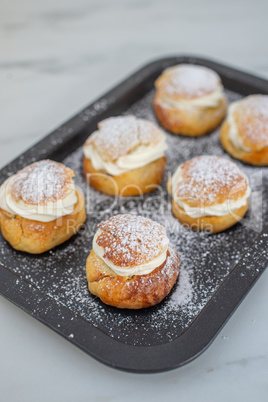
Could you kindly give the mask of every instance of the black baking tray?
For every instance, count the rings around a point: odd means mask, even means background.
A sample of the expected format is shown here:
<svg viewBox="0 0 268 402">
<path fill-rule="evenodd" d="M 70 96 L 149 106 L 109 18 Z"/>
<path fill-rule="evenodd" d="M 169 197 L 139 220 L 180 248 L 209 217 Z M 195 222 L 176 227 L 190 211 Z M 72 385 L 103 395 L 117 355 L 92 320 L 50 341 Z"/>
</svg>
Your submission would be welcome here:
<svg viewBox="0 0 268 402">
<path fill-rule="evenodd" d="M 167 134 L 169 146 L 167 168 L 163 182 L 161 198 L 156 191 L 142 198 L 134 197 L 118 200 L 98 193 L 88 187 L 83 178 L 82 169 L 82 146 L 87 137 L 95 130 L 98 122 L 109 116 L 129 113 L 155 121 L 152 106 L 154 81 L 165 68 L 178 63 L 189 63 L 203 65 L 213 69 L 220 74 L 229 99 L 234 100 L 253 93 L 268 94 L 268 81 L 208 60 L 189 56 L 179 56 L 154 61 L 139 70 L 16 159 L 0 171 L 0 184 L 9 176 L 33 161 L 48 158 L 64 162 L 75 170 L 77 183 L 86 195 L 88 219 L 84 228 L 66 243 L 40 256 L 34 256 L 15 251 L 0 237 L 0 293 L 28 313 L 98 360 L 112 367 L 126 371 L 144 373 L 164 371 L 178 367 L 194 359 L 206 349 L 267 266 L 267 250 L 268 228 L 263 225 L 267 218 L 267 191 L 268 187 L 267 168 L 252 167 L 236 162 L 250 177 L 253 190 L 250 210 L 243 221 L 225 232 L 216 235 L 200 232 L 190 232 L 179 224 L 172 215 L 169 197 L 165 191 L 166 181 L 177 165 L 194 156 L 202 154 L 216 154 L 231 158 L 221 149 L 218 130 L 204 137 L 195 139 Z M 137 213 L 153 218 L 166 226 L 169 237 L 177 249 L 181 260 L 181 273 L 178 283 L 168 297 L 158 306 L 138 311 L 119 310 L 106 306 L 88 292 L 85 274 L 85 260 L 91 248 L 92 237 L 99 222 L 116 213 Z"/>
</svg>

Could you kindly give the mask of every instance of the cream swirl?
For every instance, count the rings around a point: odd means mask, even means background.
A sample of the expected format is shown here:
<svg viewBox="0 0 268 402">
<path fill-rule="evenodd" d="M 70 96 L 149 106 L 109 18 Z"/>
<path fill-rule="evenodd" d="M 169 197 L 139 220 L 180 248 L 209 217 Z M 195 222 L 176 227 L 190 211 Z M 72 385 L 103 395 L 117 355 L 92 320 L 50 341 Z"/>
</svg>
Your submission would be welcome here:
<svg viewBox="0 0 268 402">
<path fill-rule="evenodd" d="M 22 200 L 16 201 L 12 195 L 11 188 L 14 178 L 15 180 L 16 175 L 13 175 L 6 180 L 0 187 L 0 208 L 14 215 L 18 215 L 24 218 L 41 222 L 49 222 L 54 220 L 58 218 L 69 214 L 73 212 L 74 206 L 77 202 L 76 189 L 72 179 L 67 193 L 65 197 L 54 202 L 50 201 L 44 204 L 30 204 L 26 203 Z"/>
<path fill-rule="evenodd" d="M 123 268 L 116 265 L 108 259 L 104 257 L 104 248 L 98 245 L 97 242 L 98 237 L 102 234 L 102 230 L 98 229 L 93 239 L 93 249 L 96 255 L 104 261 L 106 265 L 115 272 L 118 276 L 145 275 L 151 273 L 155 269 L 160 266 L 166 261 L 167 256 L 168 244 L 165 249 L 159 256 L 148 262 L 143 264 L 132 267 L 125 267 Z"/>
<path fill-rule="evenodd" d="M 227 199 L 225 202 L 208 206 L 193 207 L 184 202 L 180 198 L 176 196 L 176 189 L 178 184 L 183 180 L 181 164 L 177 169 L 173 175 L 171 179 L 171 185 L 172 195 L 178 205 L 184 210 L 186 214 L 192 218 L 198 218 L 208 216 L 225 216 L 229 214 L 247 204 L 247 201 L 251 193 L 250 185 L 248 184 L 247 189 L 245 195 L 237 200 L 231 200 Z M 248 183 L 248 179 L 241 171 L 241 175 L 243 175 Z"/>
<path fill-rule="evenodd" d="M 159 159 L 164 156 L 167 146 L 164 133 L 163 135 L 162 133 L 160 141 L 154 145 L 141 145 L 136 148 L 131 152 L 125 155 L 120 157 L 114 162 L 104 161 L 100 154 L 94 146 L 93 144 L 84 144 L 84 154 L 87 159 L 90 159 L 93 166 L 95 170 L 102 170 L 113 176 L 116 176 L 124 173 L 141 167 L 147 165 L 152 162 Z"/>
<path fill-rule="evenodd" d="M 194 107 L 201 108 L 213 107 L 217 107 L 222 99 L 224 99 L 224 91 L 222 85 L 218 85 L 218 87 L 212 92 L 208 94 L 192 98 L 187 99 L 175 100 L 170 97 L 162 95 L 161 96 L 160 100 L 163 104 L 172 108 L 179 109 L 190 109 Z"/>
</svg>

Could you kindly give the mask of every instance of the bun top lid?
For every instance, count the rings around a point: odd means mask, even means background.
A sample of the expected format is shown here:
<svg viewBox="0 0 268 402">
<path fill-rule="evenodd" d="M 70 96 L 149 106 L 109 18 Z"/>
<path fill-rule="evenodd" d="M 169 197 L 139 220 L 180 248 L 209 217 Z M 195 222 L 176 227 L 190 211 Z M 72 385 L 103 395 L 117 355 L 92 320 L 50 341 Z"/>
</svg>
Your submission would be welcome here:
<svg viewBox="0 0 268 402">
<path fill-rule="evenodd" d="M 245 196 L 248 188 L 248 180 L 244 173 L 239 169 L 237 165 L 227 159 L 216 156 L 200 156 L 190 160 L 181 165 L 180 179 L 173 192 L 176 198 L 180 199 L 185 203 L 193 207 L 210 206 L 228 201 L 235 201 Z"/>
<path fill-rule="evenodd" d="M 74 177 L 74 173 L 72 169 L 66 167 L 62 164 L 51 160 L 42 160 L 25 167 L 14 176 L 9 187 L 9 191 L 12 197 L 16 201 L 22 201 L 27 204 L 38 205 L 43 205 L 49 202 L 55 202 L 66 197 L 72 185 L 72 177 Z"/>
<path fill-rule="evenodd" d="M 221 84 L 221 80 L 218 74 L 214 71 L 206 67 L 188 64 L 179 64 L 166 69 L 155 82 L 155 86 L 160 95 L 164 96 L 173 100 L 189 100 L 208 95 L 215 91 Z"/>
<path fill-rule="evenodd" d="M 130 153 L 141 145 L 148 146 L 155 146 L 166 136 L 161 129 L 153 123 L 144 119 L 139 119 L 134 116 L 130 115 L 129 116 L 111 117 L 101 121 L 98 125 L 98 130 L 93 133 L 88 139 L 84 146 L 91 145 L 98 151 L 104 161 L 110 162 L 114 162 L 121 157 Z"/>
<path fill-rule="evenodd" d="M 133 267 L 148 263 L 160 256 L 167 251 L 169 243 L 165 228 L 158 223 L 149 219 L 139 216 L 134 216 L 125 214 L 114 216 L 99 225 L 96 240 L 97 245 L 103 248 L 103 257 L 111 262 L 115 266 L 132 268 Z"/>
<path fill-rule="evenodd" d="M 268 146 L 268 95 L 251 95 L 239 101 L 234 103 L 233 114 L 238 133 L 245 147 L 253 151 L 257 151 L 267 146 Z"/>
</svg>

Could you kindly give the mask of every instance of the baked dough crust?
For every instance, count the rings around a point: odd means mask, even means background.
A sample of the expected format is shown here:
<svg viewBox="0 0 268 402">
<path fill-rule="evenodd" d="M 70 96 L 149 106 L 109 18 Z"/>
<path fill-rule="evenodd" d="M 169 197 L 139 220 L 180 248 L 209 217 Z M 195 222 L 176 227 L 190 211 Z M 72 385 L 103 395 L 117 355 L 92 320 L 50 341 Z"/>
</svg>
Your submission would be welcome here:
<svg viewBox="0 0 268 402">
<path fill-rule="evenodd" d="M 164 173 L 166 158 L 164 155 L 163 157 L 144 166 L 127 172 L 117 176 L 113 176 L 104 171 L 94 169 L 90 159 L 84 157 L 83 165 L 84 169 L 84 175 L 87 181 L 92 187 L 101 192 L 109 195 L 132 196 L 140 195 L 151 191 L 157 187 L 161 183 Z"/>
<path fill-rule="evenodd" d="M 167 260 L 160 266 L 147 275 L 119 276 L 105 264 L 103 260 L 95 254 L 93 249 L 87 259 L 86 266 L 86 273 L 89 291 L 94 295 L 98 297 L 106 304 L 123 309 L 139 309 L 149 307 L 160 303 L 170 292 L 175 283 L 179 273 L 179 258 L 173 246 L 170 246 L 167 252 Z"/>
<path fill-rule="evenodd" d="M 10 244 L 14 249 L 33 254 L 39 254 L 49 250 L 66 241 L 78 231 L 86 220 L 85 200 L 81 192 L 76 188 L 77 202 L 74 207 L 74 211 L 70 214 L 49 222 L 40 222 L 24 218 L 19 215 L 14 215 L 0 208 L 0 228 L 3 236 Z"/>
<path fill-rule="evenodd" d="M 242 219 L 246 213 L 248 209 L 249 205 L 248 200 L 246 205 L 240 208 L 235 210 L 231 213 L 227 215 L 223 216 L 206 216 L 198 218 L 193 218 L 186 214 L 186 212 L 178 205 L 174 199 L 172 201 L 172 210 L 175 217 L 185 226 L 193 230 L 204 230 L 209 231 L 215 233 L 221 232 L 229 228 L 234 225 Z"/>
<path fill-rule="evenodd" d="M 268 146 L 258 151 L 245 152 L 243 149 L 234 147 L 233 143 L 229 138 L 229 131 L 230 127 L 227 120 L 225 120 L 222 125 L 220 132 L 220 140 L 223 147 L 231 156 L 244 162 L 252 165 L 261 166 L 268 166 Z"/>
<path fill-rule="evenodd" d="M 221 99 L 217 107 L 192 107 L 191 110 L 180 108 L 182 109 L 177 109 L 163 103 L 159 92 L 156 92 L 153 103 L 156 116 L 162 126 L 173 134 L 179 134 L 187 136 L 201 136 L 215 129 L 219 125 L 226 114 L 227 108 L 227 102 L 225 97 Z"/>
</svg>

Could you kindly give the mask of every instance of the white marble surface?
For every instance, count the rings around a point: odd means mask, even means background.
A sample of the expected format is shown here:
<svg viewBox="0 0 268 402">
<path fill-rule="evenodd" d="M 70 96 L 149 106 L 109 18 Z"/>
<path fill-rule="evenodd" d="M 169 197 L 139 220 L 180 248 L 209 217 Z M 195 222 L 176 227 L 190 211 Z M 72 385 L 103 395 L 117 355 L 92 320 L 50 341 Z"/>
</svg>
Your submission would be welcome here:
<svg viewBox="0 0 268 402">
<path fill-rule="evenodd" d="M 268 27 L 267 22 L 268 4 L 266 0 L 245 1 L 227 0 L 220 2 L 210 0 L 166 1 L 138 0 L 121 1 L 97 0 L 0 0 L 0 166 L 4 165 L 138 67 L 150 60 L 167 55 L 187 53 L 209 57 L 268 78 L 267 43 Z M 171 372 L 154 375 L 136 375 L 119 372 L 101 365 L 1 297 L 0 304 L 0 400 L 4 402 L 80 401 L 89 400 L 98 402 L 146 400 L 162 401 L 166 399 L 189 401 L 267 401 L 268 389 L 268 324 L 267 315 L 268 293 L 268 270 L 258 282 L 209 349 L 192 363 Z"/>
</svg>

